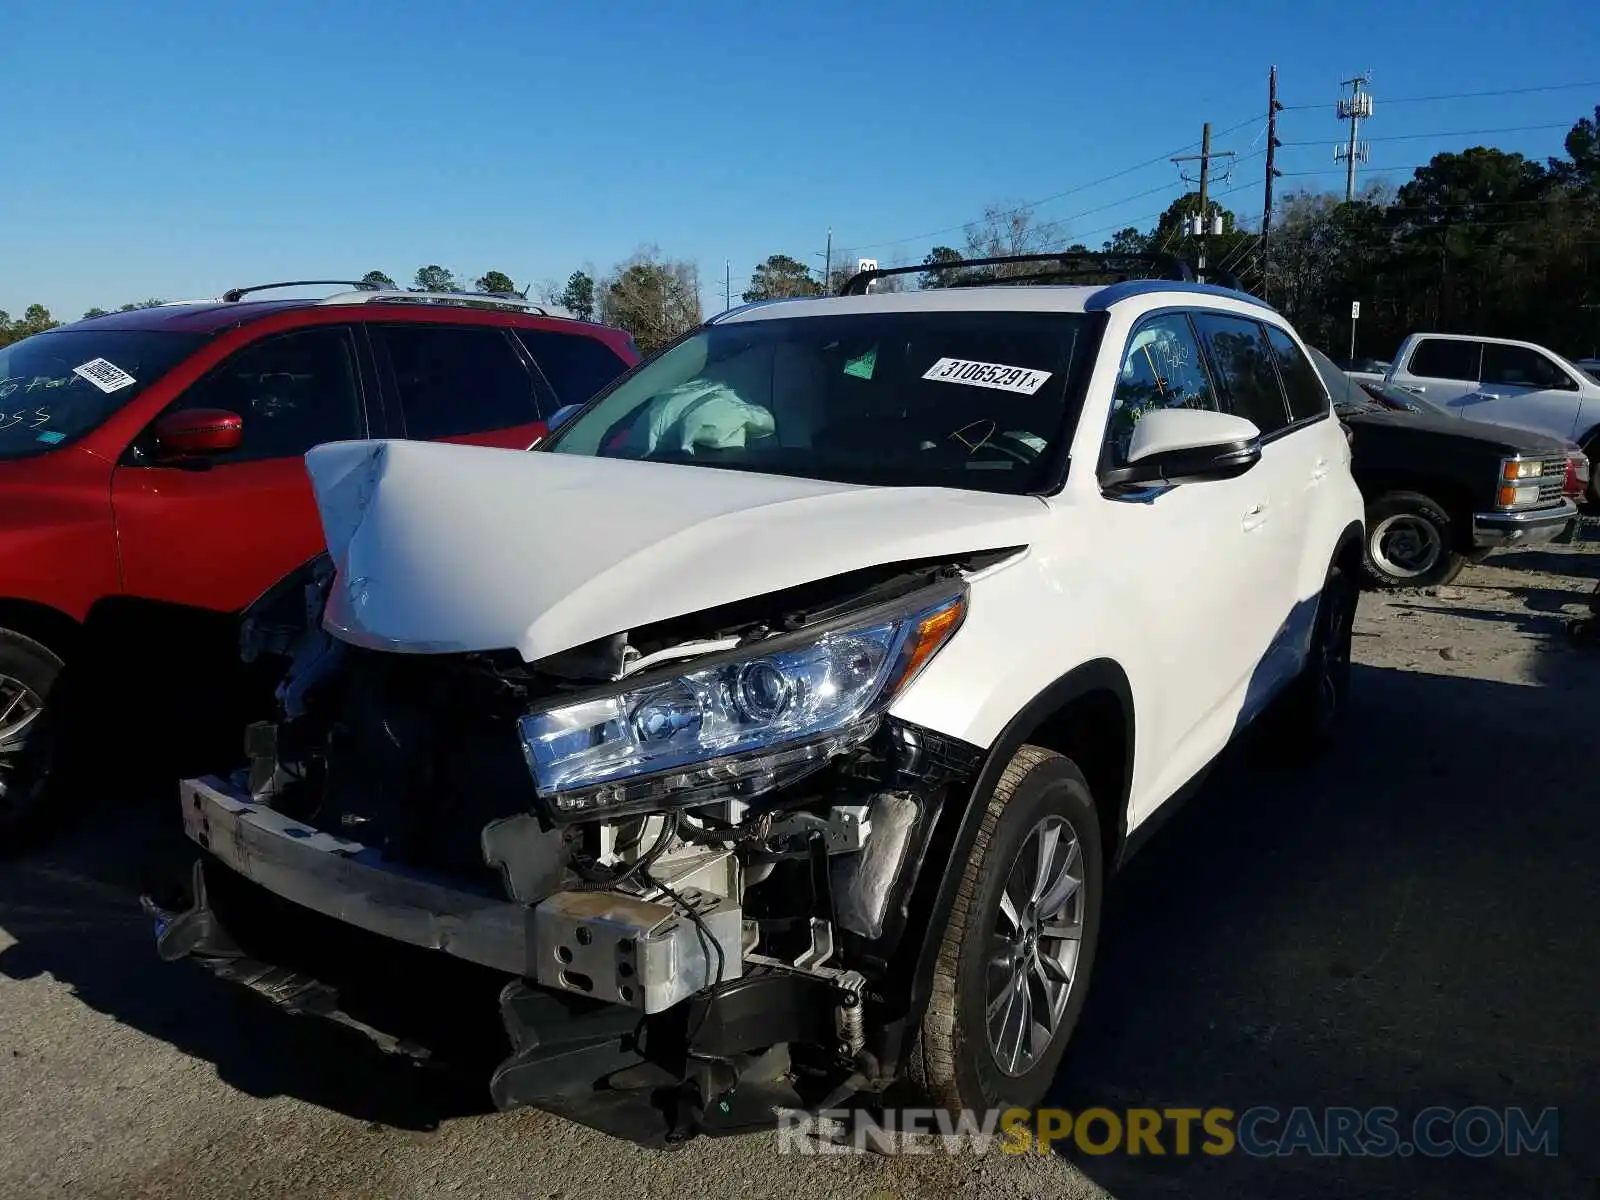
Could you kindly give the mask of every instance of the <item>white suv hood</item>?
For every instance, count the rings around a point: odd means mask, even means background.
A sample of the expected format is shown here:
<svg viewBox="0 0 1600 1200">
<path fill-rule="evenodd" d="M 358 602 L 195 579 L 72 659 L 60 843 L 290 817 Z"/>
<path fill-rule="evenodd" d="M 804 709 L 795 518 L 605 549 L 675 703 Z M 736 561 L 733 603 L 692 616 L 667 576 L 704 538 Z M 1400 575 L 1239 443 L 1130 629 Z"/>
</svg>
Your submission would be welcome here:
<svg viewBox="0 0 1600 1200">
<path fill-rule="evenodd" d="M 690 466 L 398 440 L 329 443 L 305 455 L 328 545 L 339 574 L 323 620 L 331 633 L 355 644 L 396 651 L 457 652 L 514 648 L 530 662 L 620 631 L 877 564 L 1029 544 L 1049 512 L 1039 499 L 939 488 L 877 488 Z"/>
</svg>

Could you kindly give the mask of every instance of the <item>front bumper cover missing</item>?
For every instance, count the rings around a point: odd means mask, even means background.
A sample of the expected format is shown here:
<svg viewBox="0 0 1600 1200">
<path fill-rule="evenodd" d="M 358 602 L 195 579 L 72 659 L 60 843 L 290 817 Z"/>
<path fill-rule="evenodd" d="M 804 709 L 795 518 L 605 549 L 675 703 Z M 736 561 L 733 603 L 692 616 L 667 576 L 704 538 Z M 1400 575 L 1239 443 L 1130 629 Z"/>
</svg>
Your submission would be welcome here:
<svg viewBox="0 0 1600 1200">
<path fill-rule="evenodd" d="M 549 987 L 645 1013 L 664 1012 L 715 981 L 729 982 L 742 974 L 742 913 L 736 901 L 691 887 L 678 892 L 699 913 L 700 929 L 670 904 L 609 892 L 559 892 L 527 905 L 465 890 L 398 866 L 372 847 L 334 836 L 254 803 L 214 776 L 180 783 L 184 828 L 189 838 L 237 873 L 283 899 L 369 933 L 420 948 L 434 950 Z M 722 953 L 710 962 L 702 931 L 716 942 Z"/>
</svg>

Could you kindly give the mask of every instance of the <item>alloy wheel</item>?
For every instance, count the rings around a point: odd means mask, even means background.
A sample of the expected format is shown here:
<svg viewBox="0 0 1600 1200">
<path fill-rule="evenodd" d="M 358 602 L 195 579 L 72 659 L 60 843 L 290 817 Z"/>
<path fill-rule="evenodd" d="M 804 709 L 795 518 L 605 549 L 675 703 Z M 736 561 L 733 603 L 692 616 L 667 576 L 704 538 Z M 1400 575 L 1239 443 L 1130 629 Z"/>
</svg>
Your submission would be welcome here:
<svg viewBox="0 0 1600 1200">
<path fill-rule="evenodd" d="M 1000 1071 L 1011 1077 L 1023 1075 L 1046 1053 L 1060 1026 L 1076 981 L 1085 917 L 1084 860 L 1079 836 L 1069 821 L 1058 815 L 1042 819 L 1022 842 L 1001 892 L 987 961 L 985 1020 L 991 1052 Z"/>
<path fill-rule="evenodd" d="M 43 711 L 43 703 L 38 695 L 25 684 L 8 676 L 0 675 L 0 804 L 5 801 L 9 778 L 25 747 L 30 732 Z"/>
<path fill-rule="evenodd" d="M 1398 513 L 1381 520 L 1369 536 L 1371 557 L 1382 570 L 1395 578 L 1414 578 L 1423 576 L 1435 568 L 1444 552 L 1444 543 L 1441 533 L 1433 523 L 1420 516 L 1408 513 Z"/>
</svg>

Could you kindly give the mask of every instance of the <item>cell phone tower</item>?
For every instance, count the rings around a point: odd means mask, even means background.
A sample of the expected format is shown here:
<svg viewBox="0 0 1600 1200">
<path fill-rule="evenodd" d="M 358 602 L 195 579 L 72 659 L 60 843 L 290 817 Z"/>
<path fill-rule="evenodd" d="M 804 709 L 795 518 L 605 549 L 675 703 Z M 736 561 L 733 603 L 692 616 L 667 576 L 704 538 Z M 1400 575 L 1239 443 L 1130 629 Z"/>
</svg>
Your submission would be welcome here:
<svg viewBox="0 0 1600 1200">
<path fill-rule="evenodd" d="M 1371 118 L 1373 110 L 1371 94 L 1364 90 L 1371 80 L 1371 71 L 1361 75 L 1341 82 L 1341 87 L 1350 87 L 1351 96 L 1341 98 L 1337 105 L 1337 116 L 1342 121 L 1348 121 L 1350 126 L 1348 142 L 1334 149 L 1334 160 L 1346 162 L 1346 202 L 1352 202 L 1355 196 L 1356 162 L 1366 163 L 1369 159 L 1369 146 L 1358 140 L 1360 122 Z"/>
</svg>

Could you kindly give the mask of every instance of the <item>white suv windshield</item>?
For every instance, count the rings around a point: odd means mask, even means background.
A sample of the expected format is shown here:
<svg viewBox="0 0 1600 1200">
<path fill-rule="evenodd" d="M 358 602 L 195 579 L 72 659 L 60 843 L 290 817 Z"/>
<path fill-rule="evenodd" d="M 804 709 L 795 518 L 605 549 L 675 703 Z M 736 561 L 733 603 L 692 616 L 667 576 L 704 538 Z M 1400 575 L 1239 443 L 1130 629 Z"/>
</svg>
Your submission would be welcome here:
<svg viewBox="0 0 1600 1200">
<path fill-rule="evenodd" d="M 1037 490 L 1049 472 L 1054 450 L 1070 437 L 1078 406 L 1067 384 L 1089 323 L 1082 315 L 1002 312 L 901 312 L 763 319 L 708 326 L 637 368 L 559 431 L 548 449 L 559 453 L 665 461 L 881 485 L 930 485 L 1013 493 Z"/>
</svg>

